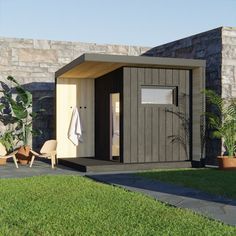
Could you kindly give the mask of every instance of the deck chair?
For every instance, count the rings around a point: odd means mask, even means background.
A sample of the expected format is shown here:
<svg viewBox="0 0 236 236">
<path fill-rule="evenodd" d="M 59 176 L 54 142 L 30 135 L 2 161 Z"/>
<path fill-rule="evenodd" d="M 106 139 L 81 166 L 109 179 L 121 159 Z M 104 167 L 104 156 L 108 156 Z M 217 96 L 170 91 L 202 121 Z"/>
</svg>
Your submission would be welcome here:
<svg viewBox="0 0 236 236">
<path fill-rule="evenodd" d="M 30 163 L 30 167 L 32 167 L 32 165 L 36 156 L 43 158 L 50 159 L 51 159 L 51 167 L 54 168 L 54 166 L 56 163 L 56 153 L 57 141 L 55 140 L 47 140 L 43 145 L 40 151 L 40 153 L 34 152 L 36 151 L 30 150 L 30 151 L 32 154 L 32 158 Z"/>
<path fill-rule="evenodd" d="M 18 168 L 17 159 L 16 161 L 16 156 L 15 156 L 17 152 L 17 150 L 7 155 L 7 152 L 5 147 L 1 142 L 0 145 L 0 158 L 6 158 L 4 159 L 13 158 L 13 160 L 15 164 L 16 168 Z"/>
</svg>

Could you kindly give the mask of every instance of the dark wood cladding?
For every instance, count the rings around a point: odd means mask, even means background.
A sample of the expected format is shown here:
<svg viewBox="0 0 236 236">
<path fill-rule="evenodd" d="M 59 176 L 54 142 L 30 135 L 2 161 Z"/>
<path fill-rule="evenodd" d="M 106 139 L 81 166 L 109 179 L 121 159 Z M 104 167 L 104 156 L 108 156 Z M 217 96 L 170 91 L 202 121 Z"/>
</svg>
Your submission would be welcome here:
<svg viewBox="0 0 236 236">
<path fill-rule="evenodd" d="M 187 119 L 189 116 L 189 96 L 190 92 L 189 83 L 189 70 L 167 69 L 141 68 L 134 68 L 124 67 L 123 92 L 123 127 L 124 131 L 123 142 L 123 159 L 124 163 L 168 162 L 189 160 L 189 155 L 186 155 L 185 148 L 178 142 L 171 142 L 171 136 L 176 135 L 183 137 L 184 141 L 187 141 L 182 121 L 177 116 L 174 112 L 182 112 Z M 141 104 L 141 85 L 174 86 L 178 87 L 178 106 L 172 105 L 161 105 Z M 187 153 L 189 153 L 189 146 L 187 143 Z"/>
<path fill-rule="evenodd" d="M 111 133 L 110 126 L 110 93 L 120 93 L 120 103 L 123 104 L 122 97 L 123 99 L 123 70 L 124 69 L 120 68 L 99 78 L 95 79 L 95 154 L 96 158 L 106 160 L 110 160 L 110 131 Z M 120 108 L 120 137 L 123 136 L 122 110 L 122 105 Z M 122 152 L 123 154 L 123 143 L 121 137 L 120 139 L 120 155 L 121 162 L 123 157 Z"/>
</svg>

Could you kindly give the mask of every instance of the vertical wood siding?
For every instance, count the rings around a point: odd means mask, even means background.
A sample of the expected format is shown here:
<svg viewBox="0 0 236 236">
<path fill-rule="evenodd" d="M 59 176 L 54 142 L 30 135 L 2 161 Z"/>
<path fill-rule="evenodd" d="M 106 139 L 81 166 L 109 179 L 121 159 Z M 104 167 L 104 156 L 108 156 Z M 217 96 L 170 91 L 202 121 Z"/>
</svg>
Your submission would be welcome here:
<svg viewBox="0 0 236 236">
<path fill-rule="evenodd" d="M 165 69 L 139 68 L 132 68 L 124 67 L 123 90 L 123 136 L 124 148 L 123 159 L 124 163 L 141 163 L 150 162 L 181 161 L 189 159 L 189 156 L 187 156 L 184 148 L 179 142 L 171 142 L 171 136 L 176 135 L 180 136 L 187 142 L 182 122 L 174 112 L 182 112 L 187 119 L 189 116 L 189 96 L 190 92 L 189 83 L 189 70 Z M 141 85 L 174 86 L 178 86 L 178 106 L 172 105 L 147 105 L 141 104 Z M 189 150 L 189 146 L 187 143 L 187 150 Z"/>
<path fill-rule="evenodd" d="M 94 157 L 94 92 L 94 79 L 64 78 L 58 78 L 56 88 L 57 86 L 56 103 L 57 109 L 57 139 L 58 143 L 57 152 L 57 157 L 60 158 L 88 157 Z M 82 135 L 84 142 L 76 146 L 68 139 L 68 130 L 70 125 L 73 108 L 77 107 L 79 112 L 83 131 Z"/>
</svg>

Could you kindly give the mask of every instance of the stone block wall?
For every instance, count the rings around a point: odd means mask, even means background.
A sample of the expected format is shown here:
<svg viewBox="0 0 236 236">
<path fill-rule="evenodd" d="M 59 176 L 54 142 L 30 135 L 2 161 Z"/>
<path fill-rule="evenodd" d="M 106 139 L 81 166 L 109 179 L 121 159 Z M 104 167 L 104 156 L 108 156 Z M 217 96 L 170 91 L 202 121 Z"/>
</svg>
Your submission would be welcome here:
<svg viewBox="0 0 236 236">
<path fill-rule="evenodd" d="M 53 127 L 54 121 L 54 89 L 55 87 L 54 82 L 55 72 L 66 64 L 70 62 L 84 53 L 118 54 L 121 55 L 140 55 L 150 49 L 144 47 L 121 45 L 112 45 L 106 44 L 102 45 L 93 43 L 69 42 L 64 41 L 42 40 L 8 38 L 0 38 L 0 81 L 6 82 L 6 76 L 11 75 L 17 79 L 22 84 L 32 91 L 33 95 L 33 108 L 35 111 L 39 107 L 38 98 L 44 96 L 48 96 L 47 100 L 42 105 L 46 110 L 46 114 L 44 114 L 43 118 L 38 120 L 34 123 L 34 127 L 40 128 L 43 132 L 41 136 L 33 139 L 33 145 L 37 150 L 42 144 L 46 140 L 54 137 L 55 131 L 55 127 Z M 4 127 L 0 127 L 0 133 L 3 128 Z"/>
<path fill-rule="evenodd" d="M 235 89 L 235 78 L 235 66 L 236 50 L 236 30 L 231 28 L 224 28 L 220 27 L 209 31 L 198 34 L 182 39 L 162 45 L 158 46 L 147 51 L 144 55 L 151 56 L 170 57 L 177 58 L 181 58 L 202 59 L 206 60 L 206 88 L 213 89 L 223 96 L 226 94 L 226 88 Z M 209 137 L 209 133 L 207 133 L 206 151 L 207 163 L 210 164 L 216 164 L 216 156 L 221 154 L 221 142 L 218 140 L 213 140 Z M 211 109 L 207 107 L 207 110 Z"/>
<path fill-rule="evenodd" d="M 236 97 L 236 28 L 228 27 L 223 27 L 222 30 L 222 67 L 221 71 L 222 81 L 222 96 L 226 98 L 229 94 L 235 97 Z"/>
<path fill-rule="evenodd" d="M 222 28 L 217 28 L 212 30 L 172 42 L 162 45 L 158 46 L 147 51 L 144 55 L 151 56 L 155 56 L 177 58 L 198 59 L 202 59 L 206 60 L 206 87 L 208 88 L 215 89 L 220 95 L 222 90 L 221 85 L 221 75 L 222 53 Z"/>
</svg>

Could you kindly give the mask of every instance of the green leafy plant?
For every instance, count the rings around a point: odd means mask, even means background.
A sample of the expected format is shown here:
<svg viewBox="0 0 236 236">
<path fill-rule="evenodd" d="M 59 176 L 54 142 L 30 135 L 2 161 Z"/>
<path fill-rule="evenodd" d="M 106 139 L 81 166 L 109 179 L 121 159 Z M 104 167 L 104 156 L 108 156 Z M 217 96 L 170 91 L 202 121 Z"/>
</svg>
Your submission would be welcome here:
<svg viewBox="0 0 236 236">
<path fill-rule="evenodd" d="M 228 154 L 228 156 L 234 156 L 234 155 L 236 148 L 236 100 L 233 98 L 222 98 L 213 91 L 211 90 L 205 90 L 204 92 L 206 96 L 208 102 L 213 106 L 214 112 L 210 112 L 206 113 L 210 127 L 213 129 L 212 134 L 213 138 L 217 138 L 222 139 L 223 142 Z"/>
<path fill-rule="evenodd" d="M 24 147 L 29 144 L 29 139 L 30 135 L 35 135 L 40 133 L 40 131 L 32 129 L 32 120 L 37 118 L 41 111 L 35 112 L 32 111 L 32 94 L 28 91 L 15 80 L 12 76 L 8 76 L 7 79 L 10 82 L 15 86 L 11 88 L 5 84 L 1 86 L 3 87 L 2 94 L 3 92 L 3 99 L 0 109 L 6 111 L 2 111 L 0 120 L 6 125 L 14 124 L 14 133 L 10 131 L 11 135 L 15 135 L 17 142 L 22 142 Z"/>
<path fill-rule="evenodd" d="M 185 154 L 188 160 L 189 158 L 189 152 L 190 134 L 190 121 L 189 117 L 187 117 L 185 113 L 178 111 L 174 111 L 167 109 L 166 108 L 166 112 L 172 113 L 174 115 L 180 120 L 180 124 L 183 131 L 182 135 L 179 134 L 173 135 L 168 136 L 168 138 L 170 138 L 172 143 L 178 143 L 183 147 Z"/>
<path fill-rule="evenodd" d="M 14 142 L 15 138 L 14 131 L 8 131 L 4 132 L 1 136 L 0 134 L 0 143 L 2 143 L 5 147 L 8 152 L 9 152 L 13 151 L 14 147 Z"/>
</svg>

